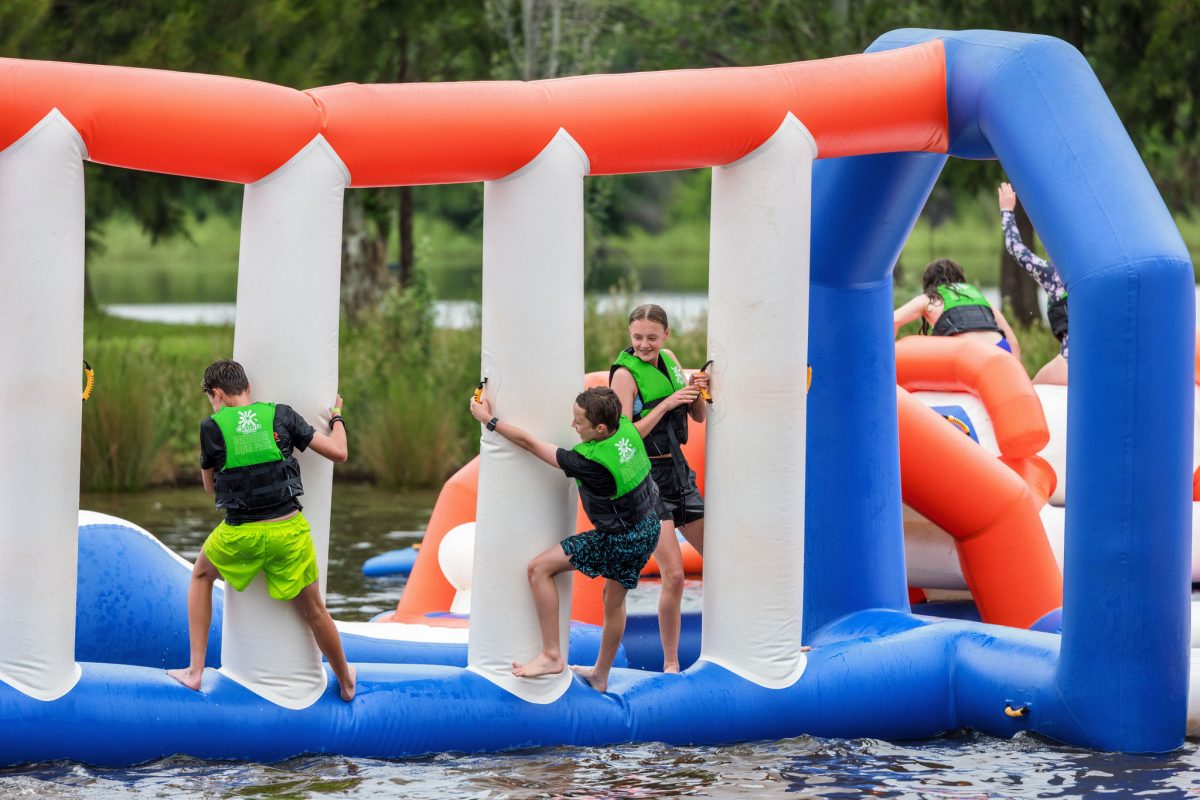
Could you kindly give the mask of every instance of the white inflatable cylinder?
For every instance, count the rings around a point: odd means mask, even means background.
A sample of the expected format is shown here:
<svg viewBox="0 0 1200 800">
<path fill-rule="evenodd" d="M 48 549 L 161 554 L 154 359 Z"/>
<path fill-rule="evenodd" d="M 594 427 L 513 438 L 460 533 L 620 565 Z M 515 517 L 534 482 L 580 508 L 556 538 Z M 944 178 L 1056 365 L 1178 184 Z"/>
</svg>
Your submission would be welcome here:
<svg viewBox="0 0 1200 800">
<path fill-rule="evenodd" d="M 344 191 L 350 180 L 348 170 L 320 135 L 280 169 L 245 189 L 239 265 L 234 358 L 247 369 L 253 399 L 290 405 L 317 429 L 327 431 L 328 409 L 338 389 L 338 345 L 342 218 Z M 264 577 L 260 574 L 244 592 L 226 592 L 221 671 L 266 699 L 288 708 L 303 708 L 315 701 L 326 688 L 326 676 L 314 638 L 293 605 L 269 598 Z M 326 577 L 333 464 L 314 452 L 294 453 L 300 462 L 305 493 L 301 498 L 317 552 L 322 592 Z M 354 398 L 346 398 L 352 419 Z"/>
<path fill-rule="evenodd" d="M 806 379 L 812 162 L 816 154 L 815 141 L 799 121 L 789 114 L 773 137 L 739 162 L 713 170 L 708 326 L 714 401 L 709 414 L 706 450 L 706 502 L 702 658 L 770 689 L 786 687 L 800 678 L 807 662 L 801 651 L 804 533 Z"/>
<path fill-rule="evenodd" d="M 483 374 L 488 380 L 486 393 L 495 415 L 530 432 L 533 436 L 569 448 L 579 441 L 571 427 L 573 400 L 583 387 L 583 177 L 588 171 L 588 159 L 571 137 L 562 130 L 531 163 L 506 178 L 485 183 L 482 304 Z M 529 661 L 541 651 L 541 637 L 527 577 L 527 563 L 536 555 L 574 532 L 577 499 L 573 482 L 494 432 L 483 432 L 481 443 L 468 668 L 529 702 L 551 703 L 566 691 L 571 679 L 569 671 L 534 679 L 512 677 L 511 664 Z M 558 577 L 560 646 L 566 658 L 571 579 L 570 572 Z"/>
<path fill-rule="evenodd" d="M 33 697 L 50 701 L 70 691 L 81 674 L 74 657 L 83 341 L 84 262 L 84 145 L 75 129 L 56 109 L 0 154 L 0 341 L 7 343 L 6 356 L 0 360 L 0 402 L 11 418 L 0 455 L 0 649 L 0 680 Z"/>
</svg>

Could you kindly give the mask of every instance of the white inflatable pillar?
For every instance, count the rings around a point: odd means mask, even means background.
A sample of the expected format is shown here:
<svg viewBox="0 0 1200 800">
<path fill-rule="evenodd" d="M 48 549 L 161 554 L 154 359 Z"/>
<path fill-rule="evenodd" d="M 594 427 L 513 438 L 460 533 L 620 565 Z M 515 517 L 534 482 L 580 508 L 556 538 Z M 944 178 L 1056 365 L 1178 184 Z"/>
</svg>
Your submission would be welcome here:
<svg viewBox="0 0 1200 800">
<path fill-rule="evenodd" d="M 706 448 L 706 502 L 702 658 L 770 689 L 788 686 L 801 676 L 807 661 L 801 652 L 804 534 L 806 379 L 812 162 L 816 154 L 815 141 L 799 121 L 789 114 L 773 137 L 739 162 L 713 170 L 708 329 L 714 400 L 709 412 Z"/>
<path fill-rule="evenodd" d="M 347 168 L 320 135 L 287 163 L 245 190 L 239 264 L 234 358 L 247 369 L 253 399 L 288 404 L 319 430 L 328 423 L 328 409 L 338 389 L 338 350 L 341 244 L 344 191 L 350 180 Z M 226 591 L 221 671 L 266 699 L 289 708 L 302 708 L 316 701 L 326 687 L 326 676 L 314 638 L 293 605 L 269 598 L 264 577 L 260 574 L 244 592 Z M 295 453 L 300 463 L 305 494 L 300 498 L 312 530 L 324 593 L 328 556 L 333 463 L 310 451 Z M 354 398 L 347 398 L 348 414 L 352 420 Z"/>
<path fill-rule="evenodd" d="M 533 161 L 507 178 L 485 183 L 482 304 L 483 370 L 494 414 L 540 438 L 568 448 L 579 441 L 571 427 L 573 401 L 583 386 L 583 177 L 589 170 L 587 157 L 569 135 L 561 131 Z M 565 692 L 571 680 L 569 671 L 533 680 L 511 676 L 512 662 L 524 663 L 540 653 L 541 638 L 526 572 L 528 561 L 575 530 L 576 493 L 572 481 L 493 432 L 483 432 L 481 444 L 468 668 L 525 700 L 548 704 Z M 570 605 L 571 573 L 557 579 L 560 601 L 560 645 L 565 658 Z"/>
<path fill-rule="evenodd" d="M 0 340 L 6 343 L 6 356 L 0 360 L 0 403 L 10 420 L 0 454 L 0 680 L 33 697 L 50 701 L 68 692 L 82 674 L 74 658 L 83 340 L 84 262 L 84 145 L 77 132 L 56 109 L 0 154 Z"/>
</svg>

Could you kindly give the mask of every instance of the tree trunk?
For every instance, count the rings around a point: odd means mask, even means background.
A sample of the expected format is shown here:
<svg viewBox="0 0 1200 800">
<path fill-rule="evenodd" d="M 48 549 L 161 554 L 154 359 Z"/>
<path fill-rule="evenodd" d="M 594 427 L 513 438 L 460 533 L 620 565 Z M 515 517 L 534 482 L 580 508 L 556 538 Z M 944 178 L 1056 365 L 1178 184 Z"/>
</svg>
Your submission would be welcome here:
<svg viewBox="0 0 1200 800">
<path fill-rule="evenodd" d="M 354 316 L 364 309 L 374 304 L 385 289 L 388 283 L 386 240 L 372 234 L 364 206 L 364 192 L 346 192 L 343 222 L 342 255 L 342 304 L 348 316 Z"/>
<path fill-rule="evenodd" d="M 1010 321 L 1015 325 L 1027 326 L 1042 319 L 1038 301 L 1038 284 L 1001 245 L 1000 292 L 1003 303 L 1011 306 L 1013 317 Z M 1035 234 L 1031 221 L 1019 201 L 1016 208 L 1016 218 L 1018 230 L 1025 245 L 1032 250 L 1035 245 Z"/>
<path fill-rule="evenodd" d="M 398 192 L 399 282 L 401 287 L 407 287 L 411 285 L 413 277 L 415 262 L 413 235 L 413 218 L 414 214 L 413 191 L 412 186 L 400 186 Z"/>
</svg>

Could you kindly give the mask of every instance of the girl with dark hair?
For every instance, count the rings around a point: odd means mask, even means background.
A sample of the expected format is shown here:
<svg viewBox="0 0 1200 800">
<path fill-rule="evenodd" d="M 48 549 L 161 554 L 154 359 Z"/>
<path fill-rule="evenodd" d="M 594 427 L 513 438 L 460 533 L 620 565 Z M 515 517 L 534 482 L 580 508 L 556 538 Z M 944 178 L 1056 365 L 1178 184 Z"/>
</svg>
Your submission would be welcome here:
<svg viewBox="0 0 1200 800">
<path fill-rule="evenodd" d="M 935 336 L 965 336 L 989 341 L 1019 357 L 1019 344 L 1013 331 L 1000 310 L 992 308 L 979 289 L 967 281 L 962 267 L 951 259 L 940 259 L 927 265 L 923 278 L 923 292 L 894 311 L 894 331 L 898 332 L 902 326 L 918 319 L 922 319 L 921 334 L 930 333 Z"/>
<path fill-rule="evenodd" d="M 620 353 L 610 369 L 609 384 L 621 402 L 623 415 L 629 417 L 644 440 L 651 465 L 651 476 L 659 487 L 658 513 L 661 524 L 660 538 L 655 554 L 662 581 L 659 609 L 660 634 L 663 646 L 665 672 L 679 672 L 678 647 L 680 628 L 680 608 L 684 582 L 683 562 L 675 532 L 677 526 L 689 542 L 702 554 L 704 503 L 696 485 L 695 474 L 689 467 L 681 449 L 688 437 L 688 417 L 697 422 L 705 421 L 706 405 L 699 390 L 708 386 L 707 375 L 695 374 L 690 380 L 685 376 L 676 355 L 664 346 L 670 333 L 666 311 L 654 304 L 643 304 L 634 309 L 629 318 L 631 346 Z"/>
</svg>

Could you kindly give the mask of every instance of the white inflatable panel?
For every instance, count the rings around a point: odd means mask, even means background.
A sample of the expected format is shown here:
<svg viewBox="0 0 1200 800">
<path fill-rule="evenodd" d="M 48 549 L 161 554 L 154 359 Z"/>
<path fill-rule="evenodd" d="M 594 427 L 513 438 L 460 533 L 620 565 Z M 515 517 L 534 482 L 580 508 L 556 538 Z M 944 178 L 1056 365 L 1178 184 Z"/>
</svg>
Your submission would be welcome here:
<svg viewBox="0 0 1200 800">
<path fill-rule="evenodd" d="M 710 410 L 706 447 L 706 510 L 702 658 L 722 666 L 769 689 L 787 687 L 802 676 L 807 660 L 800 650 L 803 585 L 806 383 L 812 162 L 817 146 L 802 124 L 789 113 L 774 136 L 739 162 L 713 170 L 708 332 L 714 402 Z"/>
<path fill-rule="evenodd" d="M 1197 658 L 1197 653 L 1193 649 L 1190 663 L 1189 678 L 1189 688 L 1187 708 L 1186 735 L 1190 737 L 1200 736 L 1200 662 Z M 1194 607 L 1193 612 L 1193 618 L 1196 610 Z"/>
<path fill-rule="evenodd" d="M 0 460 L 0 637 L 0 680 L 37 699 L 53 700 L 71 690 L 82 673 L 74 658 L 83 340 L 84 216 L 83 144 L 74 128 L 56 109 L 0 154 L 0 339 L 8 345 L 0 366 L 0 403 L 11 415 Z"/>
<path fill-rule="evenodd" d="M 927 518 L 907 505 L 903 505 L 905 557 L 908 586 L 926 589 L 948 589 L 961 590 L 966 588 L 954 539 L 946 532 Z"/>
<path fill-rule="evenodd" d="M 1049 500 L 1052 505 L 1060 507 L 1065 506 L 1066 488 L 1067 422 L 1067 386 L 1035 384 L 1034 388 L 1041 402 L 1051 438 L 1046 447 L 1038 453 L 1054 470 L 1057 479 L 1056 488 Z"/>
<path fill-rule="evenodd" d="M 345 166 L 320 135 L 278 171 L 245 189 L 239 266 L 234 358 L 247 369 L 253 399 L 289 404 L 315 427 L 327 426 L 328 410 L 338 388 L 338 337 L 343 195 L 350 178 Z M 315 701 L 325 689 L 326 676 L 313 636 L 292 604 L 270 599 L 261 575 L 243 592 L 229 591 L 226 597 L 221 672 L 263 697 L 287 708 L 303 708 Z M 298 453 L 305 491 L 302 501 L 316 548 L 323 590 L 325 583 L 333 464 L 312 452 Z M 354 398 L 347 398 L 348 413 L 353 420 Z"/>
<path fill-rule="evenodd" d="M 494 414 L 539 438 L 569 448 L 579 441 L 571 425 L 573 400 L 583 387 L 583 178 L 589 170 L 587 158 L 570 136 L 562 130 L 532 162 L 507 178 L 485 183 L 482 303 L 483 373 Z M 574 532 L 577 497 L 573 482 L 494 432 L 483 431 L 481 439 L 468 668 L 528 702 L 550 703 L 570 686 L 570 671 L 532 679 L 511 676 L 512 662 L 524 663 L 540 653 L 541 637 L 525 569 L 531 558 Z M 560 646 L 566 655 L 572 574 L 565 573 L 557 579 L 560 601 Z"/>
</svg>

